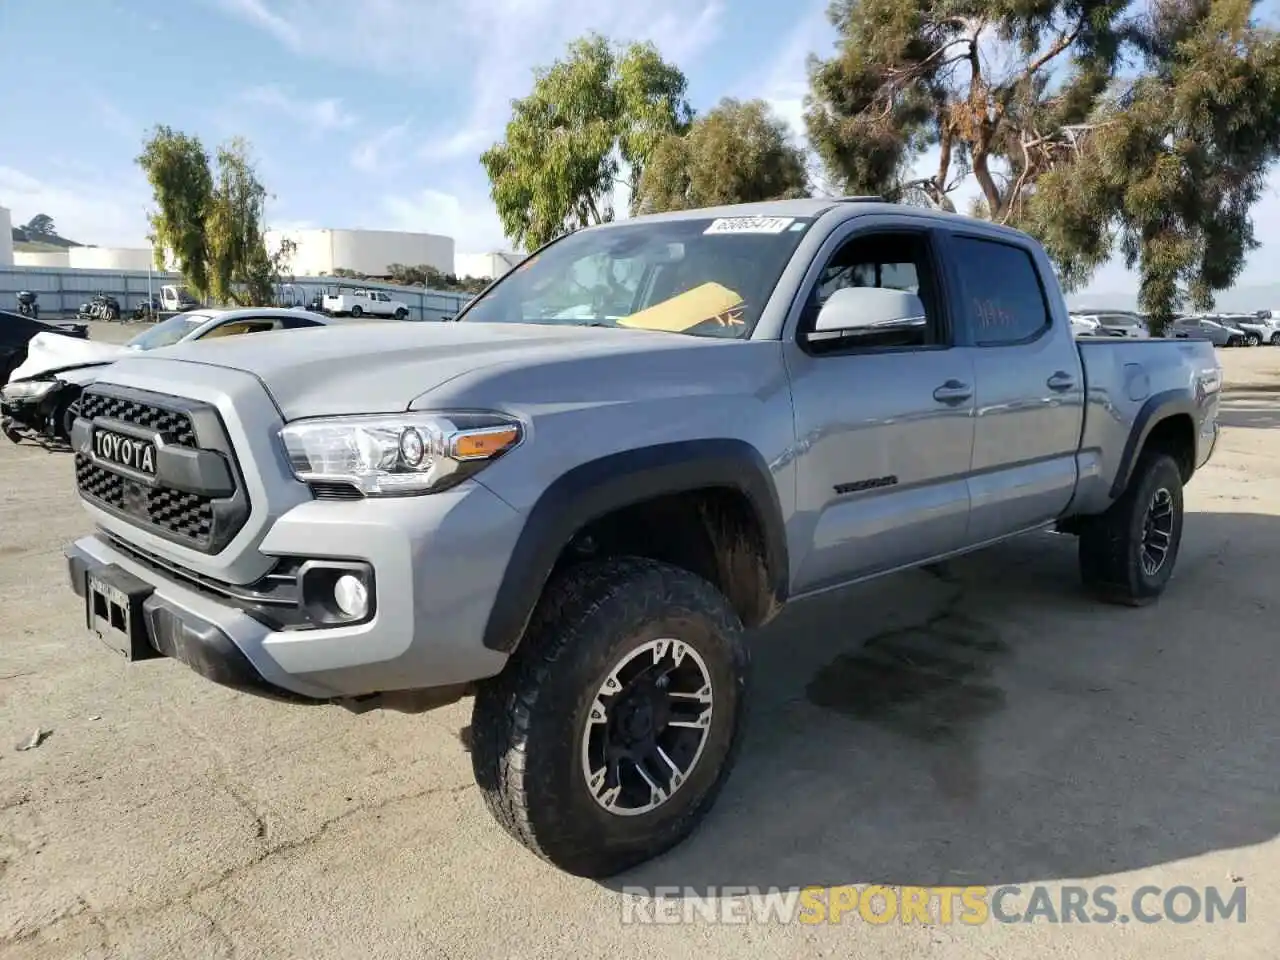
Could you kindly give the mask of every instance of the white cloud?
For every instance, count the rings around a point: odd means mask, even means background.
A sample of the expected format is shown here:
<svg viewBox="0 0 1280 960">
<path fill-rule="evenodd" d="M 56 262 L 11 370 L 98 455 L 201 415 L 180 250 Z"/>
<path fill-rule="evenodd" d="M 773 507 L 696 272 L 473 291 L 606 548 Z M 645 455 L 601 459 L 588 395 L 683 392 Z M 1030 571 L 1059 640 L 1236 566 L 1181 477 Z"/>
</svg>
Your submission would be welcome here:
<svg viewBox="0 0 1280 960">
<path fill-rule="evenodd" d="M 86 91 L 86 100 L 94 111 L 101 126 L 112 133 L 123 138 L 141 137 L 143 128 L 140 122 L 120 108 L 118 104 L 98 91 Z"/>
<path fill-rule="evenodd" d="M 303 48 L 303 35 L 299 27 L 288 15 L 283 16 L 275 13 L 267 3 L 262 0 L 220 0 L 221 5 L 231 13 L 270 33 L 286 46 L 296 51 Z"/>
<path fill-rule="evenodd" d="M 788 123 L 797 142 L 807 145 L 807 137 L 803 118 L 804 98 L 808 91 L 807 57 L 813 52 L 826 57 L 836 34 L 827 17 L 827 0 L 810 1 L 805 13 L 796 23 L 774 59 L 764 72 L 762 85 L 758 80 L 759 75 L 755 75 L 735 93 L 740 98 L 763 98 L 779 117 Z"/>
<path fill-rule="evenodd" d="M 268 33 L 295 53 L 360 65 L 404 79 L 439 78 L 466 98 L 456 111 L 462 122 L 429 133 L 423 152 L 425 159 L 453 159 L 478 153 L 502 135 L 512 99 L 528 92 L 534 68 L 558 57 L 568 42 L 592 30 L 618 40 L 652 40 L 669 60 L 685 65 L 718 36 L 726 0 L 654 0 L 647 4 L 577 0 L 440 0 L 430 4 L 415 0 L 385 0 L 361 5 L 344 0 L 218 0 L 226 11 Z"/>
<path fill-rule="evenodd" d="M 406 121 L 387 128 L 375 134 L 358 137 L 358 144 L 352 153 L 350 160 L 352 167 L 359 171 L 370 174 L 387 171 L 400 165 L 400 154 L 395 154 L 389 158 L 387 154 L 403 140 L 410 126 L 410 122 Z"/>
<path fill-rule="evenodd" d="M 336 98 L 309 99 L 296 97 L 276 85 L 267 85 L 247 89 L 242 95 L 243 100 L 247 103 L 272 109 L 285 114 L 299 124 L 315 132 L 324 132 L 348 128 L 357 122 L 355 115 L 345 110 L 341 100 Z"/>
<path fill-rule="evenodd" d="M 41 212 L 54 218 L 59 234 L 82 243 L 104 246 L 145 247 L 148 229 L 145 213 L 150 194 L 140 172 L 117 181 L 108 181 L 90 176 L 42 180 L 23 171 L 8 167 L 0 167 L 0 204 L 9 208 L 15 225 L 22 225 Z"/>
<path fill-rule="evenodd" d="M 500 221 L 487 197 L 459 195 L 432 189 L 425 189 L 409 196 L 389 196 L 383 199 L 382 212 L 386 218 L 380 228 L 441 234 L 453 237 L 458 252 L 479 252 L 507 249 L 509 245 L 504 239 Z"/>
</svg>

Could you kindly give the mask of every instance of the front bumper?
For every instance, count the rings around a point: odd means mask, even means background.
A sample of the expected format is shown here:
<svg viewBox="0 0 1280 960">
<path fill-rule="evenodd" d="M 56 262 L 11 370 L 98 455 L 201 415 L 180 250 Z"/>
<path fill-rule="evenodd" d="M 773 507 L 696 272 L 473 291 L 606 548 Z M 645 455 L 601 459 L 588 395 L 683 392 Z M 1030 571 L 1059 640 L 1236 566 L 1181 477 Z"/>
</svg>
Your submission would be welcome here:
<svg viewBox="0 0 1280 960">
<path fill-rule="evenodd" d="M 523 520 L 518 513 L 478 483 L 466 483 L 443 493 L 420 497 L 353 501 L 308 501 L 286 512 L 271 526 L 259 549 L 269 556 L 355 559 L 372 565 L 378 600 L 372 620 L 353 626 L 280 629 L 205 588 L 197 578 L 173 576 L 118 547 L 102 535 L 76 540 L 66 551 L 73 588 L 84 597 L 87 572 L 113 564 L 154 588 L 142 605 L 149 646 L 218 683 L 259 694 L 329 700 L 466 684 L 498 673 L 507 657 L 482 645 L 485 624 Z"/>
</svg>

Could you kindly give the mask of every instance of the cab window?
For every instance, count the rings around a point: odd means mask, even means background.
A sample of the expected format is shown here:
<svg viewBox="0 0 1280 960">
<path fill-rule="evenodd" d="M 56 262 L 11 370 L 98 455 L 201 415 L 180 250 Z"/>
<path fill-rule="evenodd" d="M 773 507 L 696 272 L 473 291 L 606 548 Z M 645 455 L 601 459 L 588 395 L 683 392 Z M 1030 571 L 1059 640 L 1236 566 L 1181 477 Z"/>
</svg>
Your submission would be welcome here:
<svg viewBox="0 0 1280 960">
<path fill-rule="evenodd" d="M 801 339 L 810 332 L 822 307 L 837 290 L 850 287 L 867 287 L 899 290 L 919 296 L 925 311 L 924 317 L 905 317 L 900 321 L 859 332 L 856 337 L 843 338 L 838 349 L 897 349 L 943 345 L 947 342 L 927 236 L 917 233 L 860 233 L 838 248 L 824 267 L 807 300 L 800 327 Z"/>
<path fill-rule="evenodd" d="M 205 334 L 203 338 L 216 338 L 242 335 L 246 334 L 271 331 L 276 328 L 275 320 L 262 319 L 252 320 L 232 321 L 217 327 Z"/>
</svg>

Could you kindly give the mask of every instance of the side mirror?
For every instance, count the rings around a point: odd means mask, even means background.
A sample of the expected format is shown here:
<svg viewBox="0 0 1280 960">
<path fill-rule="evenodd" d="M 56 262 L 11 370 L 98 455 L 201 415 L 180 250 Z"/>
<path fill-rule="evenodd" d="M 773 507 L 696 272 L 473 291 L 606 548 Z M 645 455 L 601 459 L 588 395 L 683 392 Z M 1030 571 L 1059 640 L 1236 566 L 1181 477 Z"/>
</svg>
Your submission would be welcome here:
<svg viewBox="0 0 1280 960">
<path fill-rule="evenodd" d="M 823 342 L 849 338 L 893 341 L 901 338 L 902 332 L 917 330 L 927 324 L 923 302 L 916 294 L 894 289 L 866 287 L 846 287 L 837 290 L 829 297 L 820 310 L 808 339 L 813 342 Z"/>
</svg>

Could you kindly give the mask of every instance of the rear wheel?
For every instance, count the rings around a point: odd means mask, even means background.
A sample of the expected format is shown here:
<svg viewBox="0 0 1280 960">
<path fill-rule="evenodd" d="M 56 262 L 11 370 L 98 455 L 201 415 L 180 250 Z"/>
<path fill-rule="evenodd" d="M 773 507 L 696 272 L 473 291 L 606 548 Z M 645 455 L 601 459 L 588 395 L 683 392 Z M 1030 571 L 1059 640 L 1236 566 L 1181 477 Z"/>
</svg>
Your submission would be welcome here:
<svg viewBox="0 0 1280 960">
<path fill-rule="evenodd" d="M 1274 346 L 1280 346 L 1280 331 L 1272 334 L 1270 338 L 1269 343 Z"/>
<path fill-rule="evenodd" d="M 502 674 L 482 685 L 476 699 L 472 728 L 472 758 L 476 778 L 491 813 L 516 840 L 559 868 L 581 876 L 607 877 L 663 853 L 687 837 L 711 808 L 736 756 L 747 684 L 748 654 L 739 620 L 725 598 L 707 582 L 687 571 L 640 558 L 620 558 L 573 567 L 549 586 L 520 645 Z"/>
<path fill-rule="evenodd" d="M 362 307 L 358 305 L 353 305 L 350 310 L 350 316 L 353 318 L 359 318 L 363 313 Z"/>
<path fill-rule="evenodd" d="M 1106 601 L 1135 606 L 1150 604 L 1162 594 L 1174 570 L 1183 528 L 1183 486 L 1181 472 L 1172 457 L 1162 453 L 1146 453 L 1140 458 L 1125 493 L 1104 513 L 1084 521 L 1079 542 L 1079 564 L 1085 585 Z"/>
</svg>

